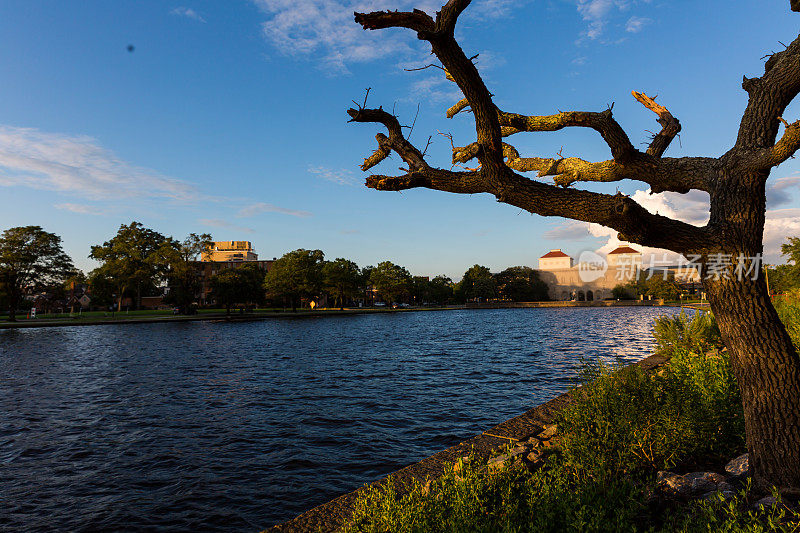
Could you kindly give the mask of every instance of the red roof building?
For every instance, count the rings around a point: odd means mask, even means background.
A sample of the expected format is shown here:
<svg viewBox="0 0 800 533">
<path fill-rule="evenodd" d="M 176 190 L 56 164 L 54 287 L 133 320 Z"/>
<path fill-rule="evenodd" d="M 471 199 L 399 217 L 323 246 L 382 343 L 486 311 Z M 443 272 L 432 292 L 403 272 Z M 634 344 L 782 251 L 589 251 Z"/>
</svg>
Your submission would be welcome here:
<svg viewBox="0 0 800 533">
<path fill-rule="evenodd" d="M 608 255 L 625 254 L 638 254 L 642 253 L 628 246 L 621 246 L 610 252 L 609 253 Z"/>
<path fill-rule="evenodd" d="M 569 257 L 568 255 L 563 252 L 559 249 L 555 249 L 557 250 L 552 250 L 546 254 L 540 257 L 540 259 L 553 258 L 560 258 Z"/>
</svg>

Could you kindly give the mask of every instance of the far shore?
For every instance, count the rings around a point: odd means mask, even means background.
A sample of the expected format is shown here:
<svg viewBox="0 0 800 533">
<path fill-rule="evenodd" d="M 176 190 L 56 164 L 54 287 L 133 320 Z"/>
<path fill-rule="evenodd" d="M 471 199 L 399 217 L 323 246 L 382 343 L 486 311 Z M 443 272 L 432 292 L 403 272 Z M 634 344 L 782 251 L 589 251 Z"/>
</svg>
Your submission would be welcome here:
<svg viewBox="0 0 800 533">
<path fill-rule="evenodd" d="M 326 308 L 314 310 L 302 309 L 295 311 L 278 309 L 260 310 L 244 313 L 237 311 L 227 314 L 222 310 L 202 310 L 196 315 L 175 315 L 168 311 L 137 311 L 114 313 L 106 312 L 53 316 L 31 319 L 22 314 L 16 322 L 0 319 L 0 329 L 82 326 L 117 324 L 130 324 L 205 321 L 251 321 L 281 318 L 300 318 L 340 316 L 380 313 L 398 313 L 428 311 L 439 311 L 473 309 L 536 308 L 564 308 L 587 307 L 601 308 L 614 307 L 648 307 L 659 306 L 682 307 L 701 310 L 708 309 L 708 304 L 703 302 L 665 302 L 658 300 L 641 301 L 637 300 L 605 300 L 598 301 L 492 302 L 449 306 L 427 307 L 393 308 L 368 307 L 364 308 Z"/>
</svg>

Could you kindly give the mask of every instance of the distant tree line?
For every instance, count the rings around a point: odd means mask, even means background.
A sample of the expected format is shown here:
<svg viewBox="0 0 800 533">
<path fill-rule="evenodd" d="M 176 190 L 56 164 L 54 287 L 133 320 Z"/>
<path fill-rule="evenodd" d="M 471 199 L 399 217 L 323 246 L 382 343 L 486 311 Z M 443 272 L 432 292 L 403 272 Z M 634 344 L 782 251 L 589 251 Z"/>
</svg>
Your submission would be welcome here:
<svg viewBox="0 0 800 533">
<path fill-rule="evenodd" d="M 30 307 L 31 296 L 41 294 L 66 303 L 76 287 L 86 287 L 94 307 L 122 309 L 125 301 L 130 301 L 133 309 L 141 308 L 142 297 L 162 295 L 165 303 L 173 305 L 182 313 L 190 313 L 196 304 L 202 281 L 197 262 L 202 252 L 212 245 L 211 235 L 192 233 L 182 240 L 165 236 L 135 221 L 121 226 L 112 238 L 91 248 L 90 257 L 101 264 L 86 275 L 74 267 L 72 260 L 62 249 L 60 237 L 35 225 L 6 229 L 0 236 L 0 309 L 8 310 L 11 321 L 20 310 Z M 344 257 L 327 261 L 322 250 L 296 249 L 275 260 L 266 273 L 253 263 L 243 262 L 235 268 L 223 269 L 207 280 L 212 301 L 230 311 L 233 306 L 266 305 L 296 309 L 302 306 L 325 301 L 331 307 L 383 304 L 438 305 L 479 301 L 539 301 L 548 299 L 547 285 L 540 279 L 536 270 L 526 266 L 514 266 L 493 275 L 487 267 L 476 264 L 468 269 L 457 284 L 445 274 L 432 277 L 412 276 L 406 268 L 389 261 L 363 267 Z M 791 237 L 781 248 L 789 263 L 767 269 L 772 293 L 800 292 L 800 237 Z M 667 299 L 677 299 L 682 289 L 672 278 L 642 276 L 629 285 L 614 287 L 614 298 L 635 297 L 640 294 Z"/>
</svg>

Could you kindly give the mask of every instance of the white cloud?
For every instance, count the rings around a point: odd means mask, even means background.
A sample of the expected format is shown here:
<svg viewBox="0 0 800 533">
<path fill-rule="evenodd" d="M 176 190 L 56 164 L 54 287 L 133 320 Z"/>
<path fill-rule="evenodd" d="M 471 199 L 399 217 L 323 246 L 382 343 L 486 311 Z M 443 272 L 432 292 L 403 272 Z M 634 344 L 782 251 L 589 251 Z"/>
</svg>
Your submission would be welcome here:
<svg viewBox="0 0 800 533">
<path fill-rule="evenodd" d="M 327 167 L 316 165 L 317 166 L 311 165 L 308 168 L 308 172 L 314 174 L 324 180 L 341 185 L 354 185 L 358 180 L 351 171 L 343 169 L 335 170 Z"/>
<path fill-rule="evenodd" d="M 775 209 L 791 202 L 792 198 L 791 191 L 800 185 L 800 176 L 792 176 L 774 179 L 767 182 L 766 193 L 767 208 Z"/>
<path fill-rule="evenodd" d="M 312 213 L 305 211 L 289 209 L 262 202 L 257 202 L 246 206 L 239 211 L 238 216 L 241 217 L 251 217 L 263 213 L 269 212 L 304 218 L 312 216 Z"/>
<path fill-rule="evenodd" d="M 397 55 L 407 58 L 427 55 L 429 46 L 420 44 L 411 30 L 381 31 L 364 31 L 354 20 L 353 13 L 386 10 L 410 11 L 415 8 L 426 12 L 434 18 L 445 2 L 441 0 L 252 0 L 268 18 L 262 24 L 263 35 L 277 50 L 286 55 L 312 57 L 330 74 L 349 74 L 348 65 L 362 63 Z M 529 0 L 479 0 L 463 16 L 479 21 L 507 16 L 515 5 L 521 5 Z"/>
<path fill-rule="evenodd" d="M 206 23 L 206 19 L 192 9 L 187 7 L 178 7 L 170 11 L 170 14 L 179 16 L 197 21 L 202 23 Z"/>
<path fill-rule="evenodd" d="M 613 22 L 614 27 L 622 27 L 622 21 L 618 18 L 635 5 L 642 3 L 650 3 L 650 0 L 575 0 L 578 12 L 588 26 L 582 36 L 591 40 L 597 40 L 603 36 L 609 23 Z M 647 25 L 653 21 L 648 18 L 634 15 L 629 17 L 624 26 L 626 32 L 633 33 L 638 33 Z M 617 40 L 611 42 L 621 42 Z"/>
<path fill-rule="evenodd" d="M 72 212 L 78 214 L 82 214 L 99 215 L 103 213 L 101 209 L 83 204 L 67 203 L 54 204 L 55 208 Z"/>
<path fill-rule="evenodd" d="M 323 67 L 331 73 L 348 73 L 347 64 L 364 62 L 411 50 L 409 43 L 413 38 L 412 32 L 385 32 L 365 31 L 354 22 L 353 13 L 390 9 L 403 9 L 404 6 L 395 5 L 387 0 L 254 0 L 256 4 L 269 18 L 262 24 L 263 36 L 281 53 L 291 56 L 314 56 L 319 58 Z"/>
<path fill-rule="evenodd" d="M 653 20 L 645 17 L 631 16 L 625 25 L 625 30 L 630 33 L 639 33 L 644 27 L 652 22 Z"/>
<path fill-rule="evenodd" d="M 238 232 L 251 233 L 255 233 L 254 229 L 247 227 L 235 225 L 228 221 L 223 219 L 211 219 L 205 218 L 203 219 L 199 219 L 198 222 L 206 226 L 217 228 L 228 229 Z"/>
<path fill-rule="evenodd" d="M 0 125 L 0 186 L 22 186 L 38 189 L 65 192 L 81 197 L 94 199 L 145 198 L 164 198 L 184 201 L 197 199 L 197 192 L 193 185 L 180 180 L 162 175 L 153 170 L 132 165 L 120 159 L 112 152 L 100 146 L 96 140 L 87 136 L 71 136 L 54 133 L 43 132 L 33 128 L 23 128 Z"/>
</svg>

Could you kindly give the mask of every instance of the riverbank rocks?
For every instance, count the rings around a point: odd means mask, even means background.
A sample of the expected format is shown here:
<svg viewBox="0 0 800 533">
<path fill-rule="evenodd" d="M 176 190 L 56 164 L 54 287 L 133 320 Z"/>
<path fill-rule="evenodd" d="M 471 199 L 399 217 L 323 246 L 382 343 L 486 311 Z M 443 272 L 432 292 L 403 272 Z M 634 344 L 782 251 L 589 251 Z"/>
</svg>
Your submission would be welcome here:
<svg viewBox="0 0 800 533">
<path fill-rule="evenodd" d="M 488 472 L 497 472 L 521 461 L 523 465 L 531 471 L 536 471 L 542 466 L 547 455 L 553 452 L 558 431 L 557 424 L 544 425 L 535 433 L 521 441 L 504 453 L 490 459 L 487 464 Z"/>
<path fill-rule="evenodd" d="M 725 467 L 725 471 L 727 475 L 738 479 L 749 477 L 749 458 L 748 454 L 744 454 L 727 463 Z"/>
<path fill-rule="evenodd" d="M 657 475 L 657 485 L 663 495 L 673 498 L 687 498 L 698 497 L 709 498 L 718 492 L 733 494 L 733 486 L 727 480 L 725 476 L 715 472 L 693 472 L 682 475 L 666 471 L 660 471 Z"/>
</svg>

